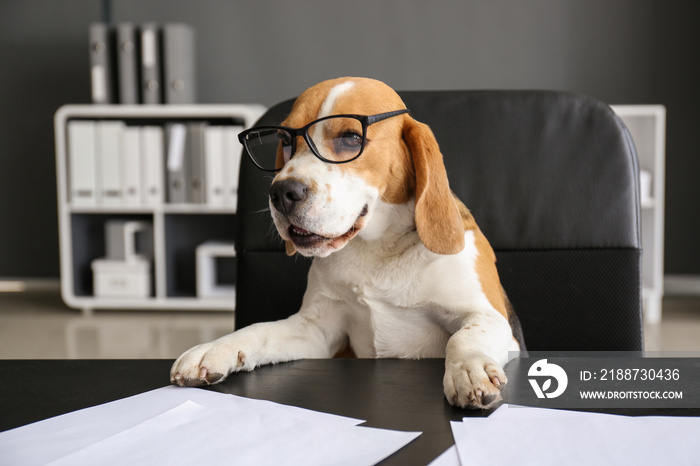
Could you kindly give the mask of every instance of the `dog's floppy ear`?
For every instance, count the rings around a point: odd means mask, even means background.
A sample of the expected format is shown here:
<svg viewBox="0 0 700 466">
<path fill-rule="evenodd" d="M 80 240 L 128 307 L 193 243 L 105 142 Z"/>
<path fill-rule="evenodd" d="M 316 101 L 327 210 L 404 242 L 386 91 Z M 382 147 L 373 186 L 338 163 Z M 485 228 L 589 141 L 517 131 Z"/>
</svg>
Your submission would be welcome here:
<svg viewBox="0 0 700 466">
<path fill-rule="evenodd" d="M 410 150 L 416 177 L 415 208 L 415 220 L 418 234 L 421 240 L 428 249 L 437 254 L 456 254 L 464 248 L 464 225 L 457 205 L 450 189 L 446 171 L 441 153 L 437 142 L 430 128 L 406 115 L 403 131 L 403 137 Z"/>
</svg>

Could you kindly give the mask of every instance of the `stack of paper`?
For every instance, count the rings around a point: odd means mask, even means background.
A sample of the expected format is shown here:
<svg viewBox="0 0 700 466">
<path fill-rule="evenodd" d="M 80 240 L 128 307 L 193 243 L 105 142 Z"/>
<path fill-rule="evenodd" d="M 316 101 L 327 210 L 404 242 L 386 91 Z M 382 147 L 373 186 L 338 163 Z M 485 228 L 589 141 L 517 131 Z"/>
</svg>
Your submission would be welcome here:
<svg viewBox="0 0 700 466">
<path fill-rule="evenodd" d="M 62 465 L 113 465 L 194 464 L 202 462 L 229 462 L 242 465 L 285 464 L 321 465 L 328 464 L 375 464 L 418 437 L 421 433 L 392 431 L 357 426 L 364 421 L 306 410 L 265 401 L 255 400 L 196 389 L 167 387 L 132 397 L 60 416 L 5 432 L 0 434 L 0 464 L 25 465 L 41 464 Z"/>
<path fill-rule="evenodd" d="M 625 416 L 503 405 L 487 418 L 463 418 L 462 422 L 451 422 L 455 445 L 433 462 L 433 466 L 490 464 L 495 465 L 529 464 L 546 465 L 641 464 L 663 464 L 684 465 L 697 464 L 700 453 L 700 444 L 697 440 L 697 434 L 700 430 L 700 417 Z"/>
</svg>

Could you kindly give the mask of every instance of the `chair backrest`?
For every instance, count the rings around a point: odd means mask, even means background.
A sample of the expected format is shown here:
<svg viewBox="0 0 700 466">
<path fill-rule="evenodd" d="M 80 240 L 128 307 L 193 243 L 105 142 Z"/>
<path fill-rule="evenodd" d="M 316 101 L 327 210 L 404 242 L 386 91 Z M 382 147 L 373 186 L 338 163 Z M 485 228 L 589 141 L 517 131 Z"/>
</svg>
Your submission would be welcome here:
<svg viewBox="0 0 700 466">
<path fill-rule="evenodd" d="M 502 282 L 521 321 L 529 351 L 635 351 L 642 350 L 640 221 L 638 191 L 638 169 L 635 149 L 627 129 L 606 104 L 584 96 L 548 91 L 419 91 L 399 93 L 414 117 L 432 127 L 441 148 L 453 191 L 468 206 L 496 252 Z M 287 257 L 267 211 L 267 195 L 271 178 L 245 158 L 241 165 L 236 242 L 238 267 L 237 278 L 236 328 L 256 322 L 283 319 L 299 310 L 305 288 L 310 260 L 299 256 Z M 279 124 L 291 109 L 292 99 L 270 109 L 257 124 Z"/>
</svg>

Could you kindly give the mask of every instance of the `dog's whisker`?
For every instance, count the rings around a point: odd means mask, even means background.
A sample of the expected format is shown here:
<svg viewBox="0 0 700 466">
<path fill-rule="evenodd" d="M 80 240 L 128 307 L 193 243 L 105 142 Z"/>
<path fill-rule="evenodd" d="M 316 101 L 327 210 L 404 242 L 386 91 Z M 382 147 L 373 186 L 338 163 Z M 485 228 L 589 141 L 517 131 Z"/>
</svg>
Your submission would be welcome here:
<svg viewBox="0 0 700 466">
<path fill-rule="evenodd" d="M 269 224 L 268 230 L 266 235 L 267 237 L 272 239 L 281 238 L 278 231 L 277 230 L 273 221 L 272 220 Z"/>
</svg>

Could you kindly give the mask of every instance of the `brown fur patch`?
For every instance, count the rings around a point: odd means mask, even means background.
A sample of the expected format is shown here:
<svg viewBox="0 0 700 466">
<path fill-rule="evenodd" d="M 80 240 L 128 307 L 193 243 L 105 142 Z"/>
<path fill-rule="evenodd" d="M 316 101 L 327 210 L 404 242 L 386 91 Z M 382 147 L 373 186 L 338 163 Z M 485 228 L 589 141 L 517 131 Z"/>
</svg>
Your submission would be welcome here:
<svg viewBox="0 0 700 466">
<path fill-rule="evenodd" d="M 478 228 L 474 230 L 475 236 L 475 243 L 478 253 L 476 261 L 476 271 L 481 284 L 482 290 L 493 307 L 508 320 L 509 318 L 508 308 L 506 299 L 499 277 L 496 266 L 496 256 L 488 241 L 481 231 Z"/>
<path fill-rule="evenodd" d="M 293 242 L 289 240 L 285 240 L 285 247 L 286 253 L 288 256 L 292 256 L 297 253 L 296 252 L 296 248 L 293 243 Z"/>
<path fill-rule="evenodd" d="M 503 290 L 497 270 L 496 265 L 496 256 L 490 244 L 479 228 L 473 216 L 467 207 L 453 194 L 456 203 L 459 209 L 465 231 L 474 230 L 475 245 L 478 252 L 476 263 L 476 270 L 483 291 L 492 306 L 508 320 L 512 309 Z"/>
<path fill-rule="evenodd" d="M 473 216 L 469 210 L 463 202 L 453 193 L 452 194 L 454 200 L 457 205 L 464 228 L 465 233 L 467 231 L 478 229 L 477 224 Z"/>
</svg>

